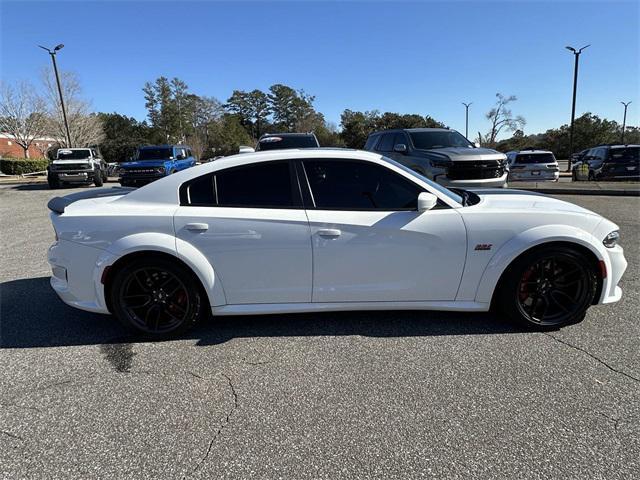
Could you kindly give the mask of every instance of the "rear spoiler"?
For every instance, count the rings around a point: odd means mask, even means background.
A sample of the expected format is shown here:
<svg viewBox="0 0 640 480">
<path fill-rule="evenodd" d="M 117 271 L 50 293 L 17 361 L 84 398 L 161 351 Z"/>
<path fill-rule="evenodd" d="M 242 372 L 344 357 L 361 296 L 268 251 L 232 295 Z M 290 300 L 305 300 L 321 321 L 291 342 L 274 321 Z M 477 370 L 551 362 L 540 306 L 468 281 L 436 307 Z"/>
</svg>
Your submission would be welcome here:
<svg viewBox="0 0 640 480">
<path fill-rule="evenodd" d="M 132 187 L 113 187 L 111 188 L 92 189 L 90 190 L 84 191 L 71 194 L 64 197 L 54 197 L 48 202 L 47 207 L 53 212 L 60 214 L 64 213 L 66 207 L 79 200 L 112 196 L 122 196 L 127 194 L 136 189 Z"/>
</svg>

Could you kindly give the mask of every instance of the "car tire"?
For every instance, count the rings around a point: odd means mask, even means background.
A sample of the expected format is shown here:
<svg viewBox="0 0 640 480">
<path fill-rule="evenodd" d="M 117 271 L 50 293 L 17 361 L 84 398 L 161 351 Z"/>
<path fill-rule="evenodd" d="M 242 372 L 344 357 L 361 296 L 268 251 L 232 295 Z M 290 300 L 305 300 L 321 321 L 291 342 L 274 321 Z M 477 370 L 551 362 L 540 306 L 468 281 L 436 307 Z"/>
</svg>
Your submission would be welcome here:
<svg viewBox="0 0 640 480">
<path fill-rule="evenodd" d="M 194 327 L 205 315 L 209 310 L 208 301 L 201 285 L 194 273 L 178 262 L 155 256 L 139 258 L 128 263 L 116 272 L 110 284 L 109 293 L 111 309 L 118 320 L 129 330 L 154 338 L 170 338 L 184 333 Z"/>
<path fill-rule="evenodd" d="M 51 175 L 47 175 L 47 181 L 50 189 L 56 189 L 60 188 L 61 184 L 59 177 Z"/>
<path fill-rule="evenodd" d="M 102 187 L 103 185 L 103 180 L 102 173 L 99 169 L 98 171 L 94 173 L 94 185 L 97 187 Z"/>
<path fill-rule="evenodd" d="M 550 246 L 536 249 L 517 258 L 509 267 L 501 279 L 495 297 L 495 309 L 522 325 L 539 330 L 555 329 L 580 322 L 584 319 L 587 310 L 592 303 L 598 284 L 595 270 L 580 252 L 568 247 L 560 246 Z"/>
<path fill-rule="evenodd" d="M 588 175 L 588 180 L 591 181 L 596 181 L 596 178 L 594 172 L 590 171 Z"/>
</svg>

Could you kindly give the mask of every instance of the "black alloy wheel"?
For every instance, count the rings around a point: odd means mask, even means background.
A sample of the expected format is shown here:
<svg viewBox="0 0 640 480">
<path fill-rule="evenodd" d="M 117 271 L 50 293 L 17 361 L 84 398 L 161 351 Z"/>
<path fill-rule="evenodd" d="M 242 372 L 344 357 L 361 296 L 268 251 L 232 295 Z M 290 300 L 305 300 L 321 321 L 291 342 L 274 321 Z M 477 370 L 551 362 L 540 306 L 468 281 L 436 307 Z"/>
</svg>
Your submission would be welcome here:
<svg viewBox="0 0 640 480">
<path fill-rule="evenodd" d="M 500 299 L 500 307 L 508 316 L 528 325 L 538 327 L 556 327 L 576 323 L 582 320 L 594 297 L 597 285 L 596 275 L 589 261 L 573 249 L 562 247 L 546 249 L 527 255 L 515 263 L 501 284 Z"/>
<path fill-rule="evenodd" d="M 193 273 L 180 265 L 163 258 L 151 258 L 136 261 L 116 273 L 111 291 L 111 301 L 114 312 L 120 321 L 128 327 L 151 336 L 165 337 L 182 333 L 195 325 L 206 310 L 206 302 L 201 288 Z"/>
</svg>

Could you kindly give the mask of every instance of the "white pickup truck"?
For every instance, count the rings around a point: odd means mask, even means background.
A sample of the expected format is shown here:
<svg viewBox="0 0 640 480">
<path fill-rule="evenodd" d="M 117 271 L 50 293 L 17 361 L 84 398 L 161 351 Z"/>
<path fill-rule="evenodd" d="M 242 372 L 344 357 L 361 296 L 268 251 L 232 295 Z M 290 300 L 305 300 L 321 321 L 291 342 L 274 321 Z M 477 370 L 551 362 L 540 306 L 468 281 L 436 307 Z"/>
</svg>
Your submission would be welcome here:
<svg viewBox="0 0 640 480">
<path fill-rule="evenodd" d="M 49 187 L 53 189 L 58 188 L 65 184 L 89 184 L 93 183 L 98 187 L 102 186 L 107 180 L 107 165 L 97 150 L 93 148 L 65 148 L 57 150 L 56 159 L 51 162 L 47 169 L 47 175 Z"/>
</svg>

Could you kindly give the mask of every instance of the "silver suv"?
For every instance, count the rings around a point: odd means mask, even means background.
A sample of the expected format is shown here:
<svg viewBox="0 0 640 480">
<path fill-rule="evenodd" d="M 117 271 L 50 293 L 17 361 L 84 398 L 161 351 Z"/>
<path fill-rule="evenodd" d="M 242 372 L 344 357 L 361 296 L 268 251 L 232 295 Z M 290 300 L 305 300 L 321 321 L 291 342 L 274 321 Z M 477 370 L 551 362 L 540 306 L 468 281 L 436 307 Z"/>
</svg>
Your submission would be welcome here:
<svg viewBox="0 0 640 480">
<path fill-rule="evenodd" d="M 491 149 L 481 148 L 469 141 L 456 130 L 437 128 L 417 128 L 408 129 L 387 130 L 370 134 L 365 145 L 365 150 L 373 151 L 389 157 L 444 186 L 470 188 L 477 187 L 506 187 L 508 173 L 505 154 Z"/>
<path fill-rule="evenodd" d="M 509 169 L 509 181 L 558 181 L 559 177 L 559 168 L 558 163 L 552 151 L 530 149 L 529 150 L 513 151 L 507 153 Z"/>
</svg>

